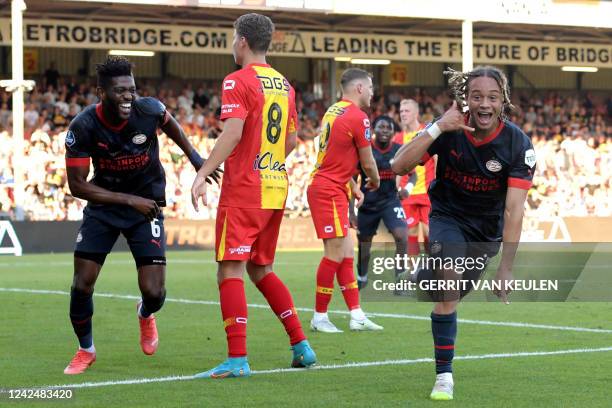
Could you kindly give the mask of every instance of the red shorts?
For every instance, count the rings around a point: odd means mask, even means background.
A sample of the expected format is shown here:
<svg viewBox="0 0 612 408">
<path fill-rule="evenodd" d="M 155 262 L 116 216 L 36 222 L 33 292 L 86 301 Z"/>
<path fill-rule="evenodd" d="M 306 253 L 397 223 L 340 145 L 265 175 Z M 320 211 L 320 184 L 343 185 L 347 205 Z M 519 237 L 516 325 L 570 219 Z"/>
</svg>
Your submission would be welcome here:
<svg viewBox="0 0 612 408">
<path fill-rule="evenodd" d="M 429 214 L 431 207 L 428 205 L 413 204 L 409 204 L 402 202 L 406 217 L 406 221 L 409 228 L 415 227 L 420 223 L 427 225 L 429 225 Z"/>
<path fill-rule="evenodd" d="M 310 185 L 307 191 L 307 198 L 316 232 L 319 239 L 343 237 L 347 236 L 349 228 L 348 209 L 348 198 L 345 192 L 340 189 L 327 188 L 318 186 Z"/>
<path fill-rule="evenodd" d="M 273 263 L 284 209 L 263 209 L 227 207 L 223 206 L 218 208 L 216 220 L 216 239 L 215 248 L 217 261 L 233 260 L 240 261 L 249 261 L 258 265 L 269 265 Z"/>
</svg>

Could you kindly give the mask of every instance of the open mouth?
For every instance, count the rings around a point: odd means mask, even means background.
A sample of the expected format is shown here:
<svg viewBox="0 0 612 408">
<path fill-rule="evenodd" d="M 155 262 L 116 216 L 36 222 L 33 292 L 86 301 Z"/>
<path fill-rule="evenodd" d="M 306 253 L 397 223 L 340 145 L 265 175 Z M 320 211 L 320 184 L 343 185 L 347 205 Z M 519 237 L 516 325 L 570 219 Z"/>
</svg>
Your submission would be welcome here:
<svg viewBox="0 0 612 408">
<path fill-rule="evenodd" d="M 119 106 L 119 112 L 123 115 L 128 116 L 130 113 L 132 104 L 128 102 L 129 103 L 120 103 Z"/>
<path fill-rule="evenodd" d="M 493 114 L 489 112 L 478 112 L 476 116 L 477 116 L 478 121 L 482 124 L 490 124 L 492 120 L 493 116 Z"/>
</svg>

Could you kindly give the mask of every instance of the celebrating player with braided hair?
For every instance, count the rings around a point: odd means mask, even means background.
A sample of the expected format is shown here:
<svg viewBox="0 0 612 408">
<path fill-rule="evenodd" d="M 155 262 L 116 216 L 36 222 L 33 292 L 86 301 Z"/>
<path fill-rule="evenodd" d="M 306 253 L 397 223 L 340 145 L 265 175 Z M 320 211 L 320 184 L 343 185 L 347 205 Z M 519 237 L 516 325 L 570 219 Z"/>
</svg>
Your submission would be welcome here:
<svg viewBox="0 0 612 408">
<path fill-rule="evenodd" d="M 486 260 L 498 252 L 500 243 L 504 243 L 499 267 L 495 279 L 503 286 L 512 280 L 512 266 L 521 233 L 524 205 L 531 182 L 536 161 L 531 141 L 519 127 L 505 118 L 505 112 L 512 108 L 509 97 L 508 82 L 502 71 L 492 66 L 479 66 L 469 72 L 446 71 L 455 101 L 440 119 L 431 124 L 409 143 L 401 148 L 395 158 L 392 168 L 397 174 L 405 174 L 434 155 L 438 155 L 436 178 L 429 190 L 432 209 L 430 216 L 430 252 L 433 257 L 452 258 L 481 257 Z M 431 317 L 437 375 L 431 398 L 435 400 L 453 399 L 452 363 L 457 329 L 456 309 L 459 301 L 469 290 L 449 292 L 430 292 L 435 304 Z M 427 279 L 429 274 L 446 280 L 459 278 L 452 270 L 424 270 L 419 273 L 418 279 Z M 484 267 L 469 269 L 463 273 L 463 279 L 471 281 L 482 277 L 486 263 Z M 495 293 L 507 304 L 508 290 L 501 289 Z M 467 113 L 462 112 L 462 106 L 467 106 Z"/>
</svg>

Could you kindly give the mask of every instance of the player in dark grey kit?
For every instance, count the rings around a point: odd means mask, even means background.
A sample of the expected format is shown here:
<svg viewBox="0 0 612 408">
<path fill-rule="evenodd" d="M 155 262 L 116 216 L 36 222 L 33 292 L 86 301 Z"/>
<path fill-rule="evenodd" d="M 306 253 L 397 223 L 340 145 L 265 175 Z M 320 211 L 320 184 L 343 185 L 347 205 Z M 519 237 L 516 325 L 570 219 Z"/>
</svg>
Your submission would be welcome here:
<svg viewBox="0 0 612 408">
<path fill-rule="evenodd" d="M 137 308 L 140 325 L 140 343 L 144 354 L 151 355 L 157 350 L 158 334 L 153 314 L 162 307 L 165 297 L 165 244 L 162 208 L 165 204 L 165 174 L 159 159 L 158 127 L 174 141 L 188 157 L 192 165 L 198 170 L 204 162 L 188 140 L 177 122 L 166 110 L 163 104 L 154 98 L 137 98 L 131 63 L 124 57 L 108 57 L 106 62 L 97 66 L 99 104 L 87 107 L 72 121 L 66 136 L 66 162 L 68 183 L 73 196 L 87 201 L 83 222 L 77 236 L 74 257 L 74 276 L 71 289 L 70 318 L 79 342 L 79 349 L 63 373 L 78 374 L 86 370 L 96 359 L 92 333 L 93 295 L 94 286 L 102 266 L 120 233 L 126 237 L 138 270 L 138 281 L 142 297 Z M 88 181 L 91 160 L 95 175 Z"/>
<path fill-rule="evenodd" d="M 373 123 L 375 137 L 372 143 L 372 151 L 380 177 L 380 187 L 373 191 L 366 189 L 366 175 L 361 169 L 361 190 L 364 195 L 364 200 L 359 208 L 356 223 L 359 244 L 357 270 L 358 268 L 358 287 L 362 290 L 367 284 L 367 276 L 372 240 L 376 233 L 381 219 L 395 240 L 397 254 L 402 255 L 406 254 L 407 240 L 407 230 L 406 219 L 403 208 L 399 199 L 397 189 L 396 176 L 391 169 L 391 161 L 401 146 L 391 140 L 395 132 L 395 123 L 389 116 L 383 115 L 376 118 Z M 354 210 L 350 209 L 351 223 L 355 227 Z"/>
<path fill-rule="evenodd" d="M 531 141 L 518 126 L 505 119 L 505 112 L 512 108 L 509 95 L 508 82 L 502 71 L 492 66 L 480 66 L 469 72 L 448 71 L 450 84 L 456 99 L 451 108 L 438 120 L 431 124 L 398 152 L 391 168 L 397 173 L 404 174 L 433 155 L 437 155 L 436 179 L 430 184 L 429 193 L 432 207 L 430 215 L 430 254 L 435 257 L 485 259 L 497 254 L 501 241 L 504 245 L 495 280 L 503 285 L 512 280 L 512 266 L 520 238 L 524 206 L 535 168 L 536 158 Z M 448 400 L 453 398 L 452 362 L 457 331 L 457 304 L 467 291 L 433 294 L 436 302 L 431 316 L 437 375 L 430 399 Z M 464 272 L 464 280 L 479 279 L 487 262 Z M 455 270 L 433 270 L 438 279 L 458 279 Z M 506 303 L 508 291 L 501 289 L 495 293 Z M 468 106 L 468 113 L 463 114 L 457 101 Z"/>
</svg>

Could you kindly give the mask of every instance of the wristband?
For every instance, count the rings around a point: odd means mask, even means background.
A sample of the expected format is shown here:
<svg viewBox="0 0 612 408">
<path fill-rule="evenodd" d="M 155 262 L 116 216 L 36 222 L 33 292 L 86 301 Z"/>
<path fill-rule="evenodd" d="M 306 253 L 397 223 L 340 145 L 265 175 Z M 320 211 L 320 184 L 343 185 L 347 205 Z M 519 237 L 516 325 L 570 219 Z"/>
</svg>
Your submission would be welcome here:
<svg viewBox="0 0 612 408">
<path fill-rule="evenodd" d="M 433 140 L 435 140 L 439 137 L 442 132 L 436 122 L 435 122 L 426 128 L 426 130 Z"/>
<path fill-rule="evenodd" d="M 193 150 L 189 153 L 188 157 L 193 166 L 198 170 L 203 166 L 204 162 L 204 161 L 197 151 L 195 149 L 191 149 Z"/>
</svg>

